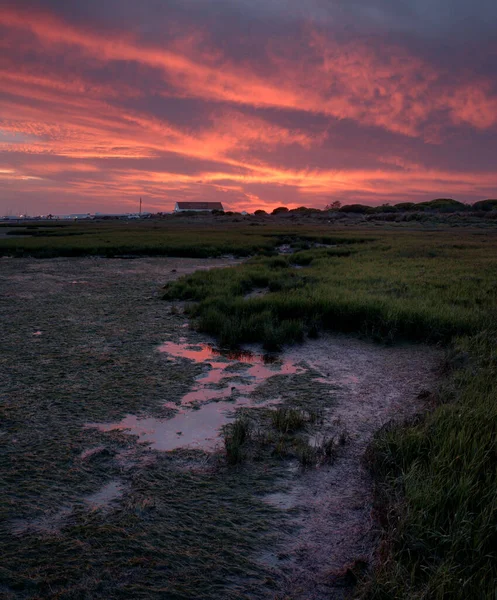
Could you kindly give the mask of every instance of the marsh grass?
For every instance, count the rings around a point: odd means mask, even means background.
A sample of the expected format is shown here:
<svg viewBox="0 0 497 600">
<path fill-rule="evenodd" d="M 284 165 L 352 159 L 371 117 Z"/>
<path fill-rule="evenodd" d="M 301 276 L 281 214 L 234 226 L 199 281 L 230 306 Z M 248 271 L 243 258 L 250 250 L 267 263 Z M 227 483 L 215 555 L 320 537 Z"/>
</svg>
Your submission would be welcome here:
<svg viewBox="0 0 497 600">
<path fill-rule="evenodd" d="M 203 366 L 189 361 L 168 362 L 156 349 L 167 331 L 176 339 L 183 335 L 182 318 L 172 316 L 159 301 L 143 301 L 155 291 L 154 268 L 141 260 L 139 274 L 127 277 L 109 261 L 37 261 L 25 259 L 4 261 L 2 276 L 2 348 L 0 376 L 0 591 L 1 600 L 36 599 L 108 599 L 197 598 L 218 599 L 239 599 L 241 590 L 256 598 L 272 597 L 265 581 L 275 573 L 255 559 L 271 544 L 283 520 L 278 511 L 259 500 L 263 495 L 274 492 L 282 465 L 248 462 L 240 472 L 227 466 L 223 458 L 196 451 L 159 452 L 139 442 L 138 438 L 121 431 L 100 432 L 86 424 L 118 422 L 128 414 L 160 418 L 171 416 L 163 406 L 165 399 L 179 400 L 190 390 Z M 112 481 L 122 483 L 123 496 L 107 505 L 95 508 L 86 501 Z M 70 284 L 83 273 L 98 292 Z M 172 266 L 186 265 L 183 261 L 164 261 L 168 277 Z M 28 297 L 21 300 L 7 296 L 13 288 Z M 34 327 L 43 331 L 43 336 L 31 337 Z M 134 272 L 137 265 L 128 263 L 124 266 Z M 31 278 L 30 268 L 38 274 Z"/>
<path fill-rule="evenodd" d="M 20 231 L 9 238 L 0 239 L 0 256 L 31 256 L 39 258 L 90 256 L 114 257 L 119 256 L 169 256 L 199 258 L 217 257 L 227 255 L 242 257 L 257 255 L 277 255 L 276 248 L 283 243 L 288 243 L 297 250 L 302 246 L 309 247 L 313 244 L 360 243 L 369 238 L 368 234 L 356 234 L 342 233 L 331 235 L 326 226 L 305 227 L 296 234 L 289 225 L 277 224 L 255 228 L 247 221 L 238 222 L 195 219 L 189 220 L 171 218 L 167 220 L 140 221 L 132 223 L 122 222 L 48 223 L 40 225 L 8 224 L 9 228 Z M 28 233 L 30 237 L 18 237 Z"/>
<path fill-rule="evenodd" d="M 455 394 L 418 422 L 404 427 L 388 428 L 377 435 L 369 456 L 370 466 L 378 481 L 381 512 L 384 516 L 385 546 L 393 560 L 379 565 L 376 577 L 363 593 L 366 598 L 451 598 L 463 600 L 469 598 L 494 598 L 497 584 L 497 456 L 496 451 L 497 429 L 497 352 L 497 333 L 484 332 L 473 337 L 457 340 L 457 347 L 472 357 L 471 364 L 457 370 L 452 375 Z"/>
<path fill-rule="evenodd" d="M 263 409 L 244 412 L 238 416 L 234 422 L 225 426 L 223 432 L 227 465 L 237 465 L 241 463 L 258 463 L 277 465 L 280 461 L 291 460 L 297 460 L 303 468 L 315 467 L 318 463 L 328 463 L 334 460 L 337 447 L 334 439 L 324 439 L 318 444 L 309 442 L 309 434 L 315 431 L 316 426 L 322 425 L 324 416 L 322 410 L 303 409 L 299 407 L 287 406 L 282 406 L 275 409 Z"/>
<path fill-rule="evenodd" d="M 276 478 L 272 465 L 249 464 L 241 476 L 212 459 L 204 469 L 205 456 L 200 452 L 152 453 L 122 432 L 103 433 L 83 427 L 84 422 L 98 420 L 104 411 L 97 402 L 84 404 L 76 416 L 65 398 L 52 398 L 50 410 L 29 409 L 30 403 L 0 411 L 2 427 L 17 431 L 13 442 L 0 445 L 1 474 L 0 529 L 2 556 L 0 570 L 1 596 L 7 600 L 19 598 L 148 598 L 161 597 L 198 598 L 198 591 L 202 589 L 202 597 L 215 600 L 220 597 L 238 598 L 225 588 L 242 586 L 256 597 L 266 597 L 265 581 L 271 573 L 252 558 L 272 542 L 275 524 L 279 522 L 280 514 L 256 498 L 271 492 Z M 124 498 L 108 507 L 91 509 L 83 499 L 101 489 L 110 479 L 120 479 L 125 487 Z M 119 411 L 127 401 L 121 397 L 113 401 L 107 398 L 106 411 L 113 402 Z M 177 468 L 182 460 L 199 467 L 190 471 Z M 237 443 L 246 442 L 247 433 L 241 427 L 237 434 Z M 83 459 L 82 452 L 90 447 L 103 449 Z M 123 452 L 129 462 L 122 464 Z"/>
<path fill-rule="evenodd" d="M 261 341 L 269 349 L 304 340 L 306 333 L 315 338 L 321 330 L 358 332 L 379 341 L 391 343 L 400 339 L 447 343 L 456 335 L 473 333 L 487 325 L 489 317 L 494 319 L 491 309 L 495 306 L 496 284 L 493 276 L 496 244 L 494 238 L 482 239 L 480 245 L 473 243 L 467 245 L 455 243 L 456 239 L 446 232 L 437 232 L 437 236 L 427 233 L 385 234 L 381 244 L 373 241 L 345 245 L 355 251 L 343 256 L 328 256 L 329 250 L 320 248 L 306 251 L 306 261 L 311 261 L 303 272 L 287 268 L 292 256 L 275 259 L 259 257 L 225 271 L 201 272 L 172 284 L 166 291 L 165 298 L 197 301 L 190 308 L 190 316 L 194 319 L 199 330 L 217 336 L 223 344 L 234 345 Z M 270 290 L 263 297 L 245 298 L 250 291 L 262 287 Z"/>
<path fill-rule="evenodd" d="M 237 419 L 231 424 L 225 426 L 223 433 L 226 454 L 227 462 L 232 465 L 242 462 L 244 458 L 244 445 L 249 441 L 251 433 L 251 424 L 248 418 L 242 416 Z"/>
<path fill-rule="evenodd" d="M 309 424 L 314 424 L 319 420 L 320 416 L 317 411 L 310 411 L 302 409 L 289 407 L 282 407 L 270 412 L 272 426 L 278 431 L 282 433 L 291 433 L 299 431 L 305 428 Z"/>
</svg>

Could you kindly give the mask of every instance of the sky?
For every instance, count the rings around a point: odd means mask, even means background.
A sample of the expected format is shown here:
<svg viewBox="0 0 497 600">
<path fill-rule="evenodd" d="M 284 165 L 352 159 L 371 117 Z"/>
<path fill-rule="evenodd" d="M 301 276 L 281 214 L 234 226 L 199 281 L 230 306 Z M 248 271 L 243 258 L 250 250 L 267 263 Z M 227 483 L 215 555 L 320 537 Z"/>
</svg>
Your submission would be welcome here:
<svg viewBox="0 0 497 600">
<path fill-rule="evenodd" d="M 467 202 L 497 197 L 497 1 L 489 0 L 202 0 L 0 0 L 0 214 L 57 214 L 75 212 L 136 212 L 142 197 L 144 211 L 170 211 L 177 201 L 221 201 L 228 210 L 305 206 L 321 208 L 334 201 L 372 205 L 448 197 Z"/>
</svg>

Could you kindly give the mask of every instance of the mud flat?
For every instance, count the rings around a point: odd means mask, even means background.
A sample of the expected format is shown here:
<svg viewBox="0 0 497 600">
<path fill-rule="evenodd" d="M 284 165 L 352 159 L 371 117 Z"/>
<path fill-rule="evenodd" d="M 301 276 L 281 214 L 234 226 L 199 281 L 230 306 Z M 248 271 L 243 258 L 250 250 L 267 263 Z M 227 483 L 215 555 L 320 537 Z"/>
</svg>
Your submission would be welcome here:
<svg viewBox="0 0 497 600">
<path fill-rule="evenodd" d="M 327 335 L 271 356 L 252 346 L 240 354 L 223 353 L 212 341 L 190 330 L 181 308 L 161 300 L 161 285 L 193 270 L 234 264 L 229 260 L 151 258 L 134 260 L 87 258 L 83 259 L 2 259 L 0 263 L 3 320 L 2 389 L 5 393 L 1 424 L 2 464 L 6 466 L 1 514 L 9 528 L 1 534 L 9 575 L 2 584 L 8 598 L 25 597 L 53 597 L 62 589 L 89 589 L 94 597 L 133 597 L 139 584 L 141 597 L 152 597 L 159 591 L 186 598 L 341 598 L 346 593 L 344 572 L 356 560 L 369 564 L 376 543 L 370 480 L 361 460 L 374 432 L 392 419 L 402 420 L 423 408 L 420 392 L 435 387 L 439 350 L 421 345 L 386 347 L 350 337 Z M 321 418 L 301 432 L 306 444 L 317 448 L 326 440 L 337 441 L 333 460 L 305 469 L 293 457 L 264 460 L 252 454 L 242 465 L 226 466 L 221 428 L 241 415 L 266 415 L 282 406 L 320 413 Z M 91 578 L 60 550 L 96 535 L 107 558 L 96 560 L 88 549 Z M 57 555 L 61 571 L 54 583 L 50 565 L 40 556 L 49 546 Z M 14 575 L 15 554 L 29 556 Z M 155 544 L 151 566 L 143 567 L 149 546 Z M 115 580 L 105 584 L 109 567 Z M 29 588 L 35 572 L 39 583 Z M 129 562 L 120 562 L 129 549 Z"/>
<path fill-rule="evenodd" d="M 363 462 L 364 454 L 375 432 L 390 421 L 402 421 L 425 408 L 418 395 L 436 386 L 436 369 L 441 357 L 440 352 L 433 348 L 409 345 L 393 347 L 385 347 L 343 336 L 324 335 L 320 340 L 310 342 L 299 348 L 293 348 L 286 353 L 289 360 L 301 360 L 321 376 L 316 381 L 333 386 L 334 404 L 327 412 L 323 427 L 315 435 L 316 445 L 323 439 L 339 439 L 339 448 L 333 464 L 294 473 L 289 480 L 286 491 L 271 496 L 266 500 L 291 512 L 299 534 L 283 539 L 284 554 L 267 554 L 264 560 L 281 561 L 287 577 L 284 589 L 293 598 L 312 599 L 339 598 L 345 595 L 347 584 L 347 570 L 356 564 L 371 565 L 377 540 L 375 524 L 372 518 L 372 482 Z"/>
</svg>

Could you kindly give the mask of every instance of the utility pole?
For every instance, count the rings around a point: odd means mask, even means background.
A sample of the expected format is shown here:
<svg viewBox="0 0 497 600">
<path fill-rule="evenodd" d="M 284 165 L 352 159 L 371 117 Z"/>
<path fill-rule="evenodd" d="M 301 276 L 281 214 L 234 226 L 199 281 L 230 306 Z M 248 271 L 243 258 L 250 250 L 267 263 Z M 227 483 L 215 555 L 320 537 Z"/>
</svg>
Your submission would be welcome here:
<svg viewBox="0 0 497 600">
<path fill-rule="evenodd" d="M 140 203 L 139 214 L 141 217 L 142 211 L 142 199 L 140 196 Z"/>
</svg>

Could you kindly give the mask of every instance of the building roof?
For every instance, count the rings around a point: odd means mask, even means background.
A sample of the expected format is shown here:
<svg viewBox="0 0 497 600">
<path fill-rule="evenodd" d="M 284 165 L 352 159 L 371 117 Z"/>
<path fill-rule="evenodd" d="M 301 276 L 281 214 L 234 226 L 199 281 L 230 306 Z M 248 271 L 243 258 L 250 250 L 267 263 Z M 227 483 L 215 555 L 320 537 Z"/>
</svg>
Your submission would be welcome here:
<svg viewBox="0 0 497 600">
<path fill-rule="evenodd" d="M 223 210 L 223 206 L 221 202 L 177 202 L 177 208 L 185 210 Z"/>
</svg>

